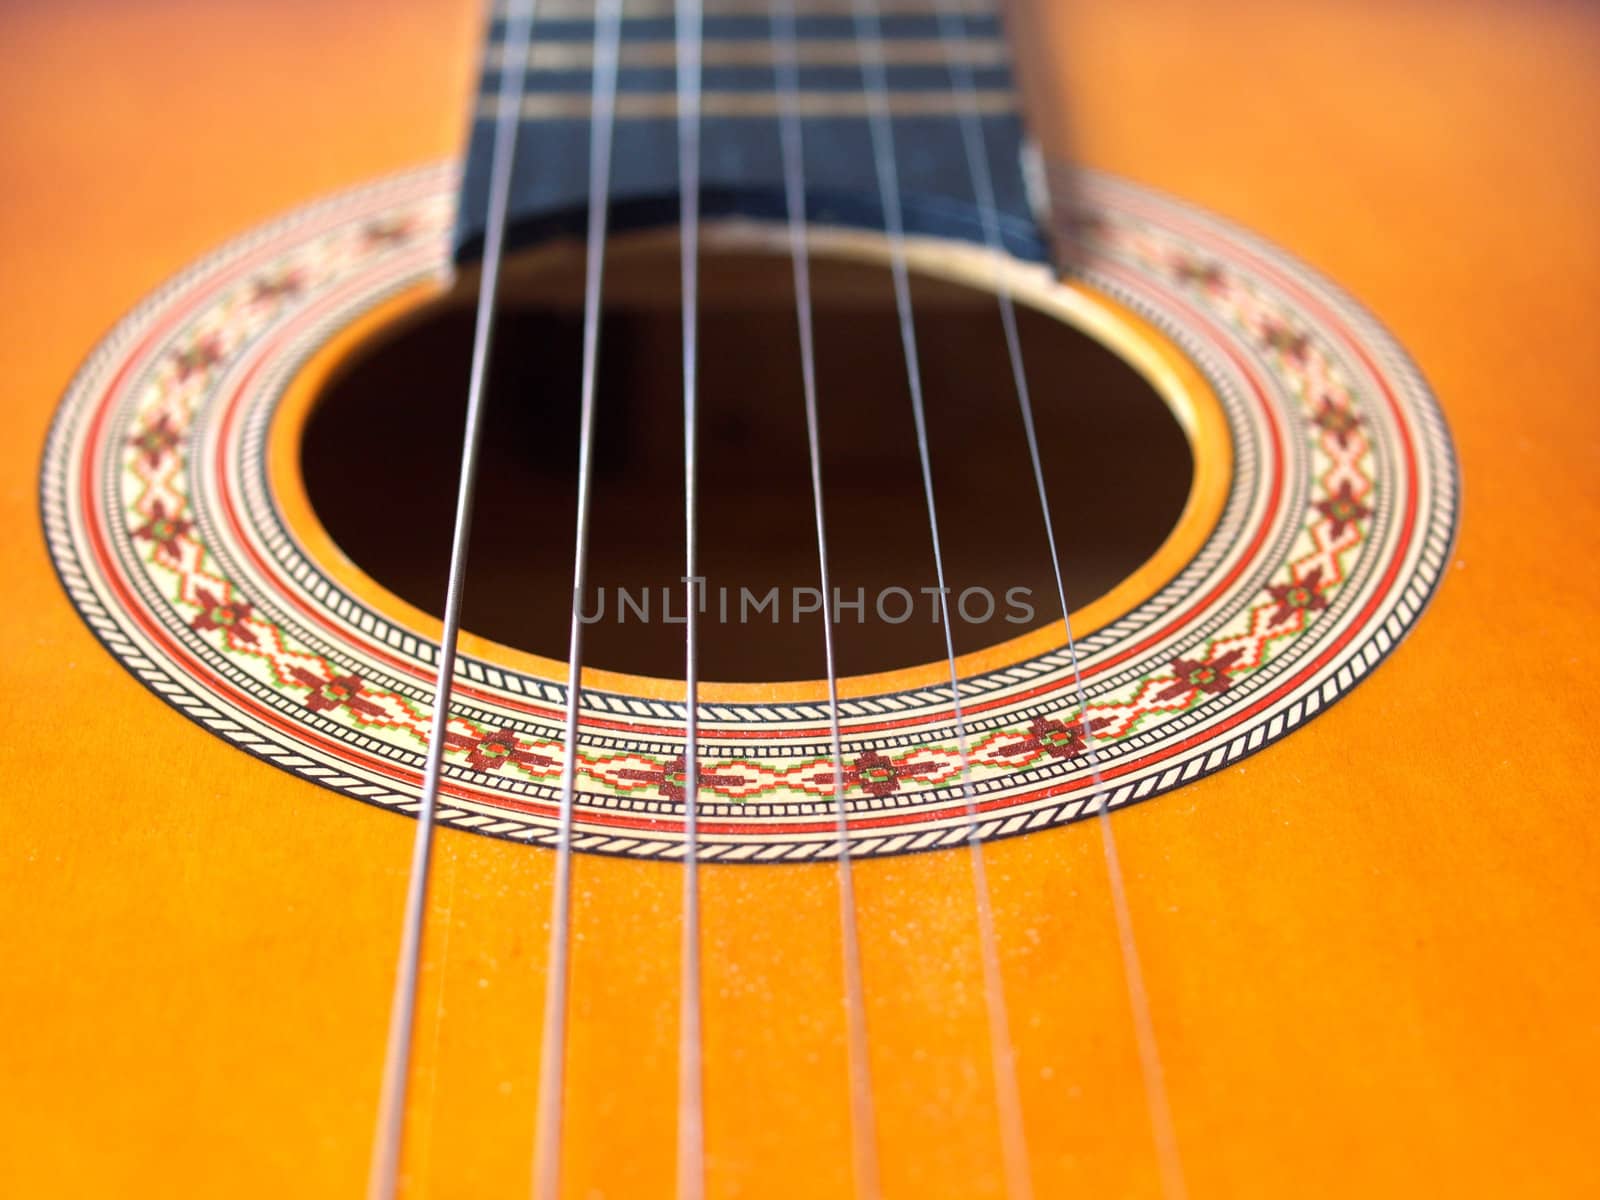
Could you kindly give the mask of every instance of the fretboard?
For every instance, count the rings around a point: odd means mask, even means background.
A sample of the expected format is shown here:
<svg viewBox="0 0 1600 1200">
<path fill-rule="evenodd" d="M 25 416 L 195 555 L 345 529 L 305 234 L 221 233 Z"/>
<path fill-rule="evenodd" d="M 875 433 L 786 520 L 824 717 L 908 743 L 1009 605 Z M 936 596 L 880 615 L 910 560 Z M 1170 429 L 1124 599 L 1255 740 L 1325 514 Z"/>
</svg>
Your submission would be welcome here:
<svg viewBox="0 0 1600 1200">
<path fill-rule="evenodd" d="M 1029 204 L 1022 161 L 1024 136 L 1002 22 L 991 0 L 947 0 L 960 34 L 940 21 L 940 0 L 877 0 L 885 81 L 906 232 L 982 242 L 984 233 L 962 135 L 963 114 L 981 121 L 1002 237 L 1011 253 L 1039 262 L 1048 259 L 1047 240 Z M 701 193 L 703 215 L 781 219 L 784 211 L 778 81 L 771 0 L 704 0 Z M 592 0 L 539 0 L 528 64 L 510 199 L 511 245 L 524 245 L 581 230 L 586 213 L 595 38 Z M 884 227 L 868 116 L 879 97 L 869 94 L 852 0 L 797 0 L 794 57 L 799 69 L 795 108 L 802 119 L 808 216 L 813 223 L 871 229 Z M 672 0 L 626 0 L 622 25 L 610 196 L 613 229 L 670 225 L 678 215 L 676 27 Z M 481 251 L 497 95 L 506 60 L 504 11 L 492 13 L 466 160 L 456 238 L 457 261 L 472 261 Z M 959 89 L 951 56 L 970 69 L 971 90 Z"/>
</svg>

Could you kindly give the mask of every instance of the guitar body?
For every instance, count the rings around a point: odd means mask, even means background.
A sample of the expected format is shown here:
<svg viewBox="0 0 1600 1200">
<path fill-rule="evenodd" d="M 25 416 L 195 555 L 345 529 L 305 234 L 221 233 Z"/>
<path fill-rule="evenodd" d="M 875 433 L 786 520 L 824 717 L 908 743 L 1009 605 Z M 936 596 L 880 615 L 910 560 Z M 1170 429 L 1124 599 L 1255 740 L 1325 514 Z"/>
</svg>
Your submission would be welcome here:
<svg viewBox="0 0 1600 1200">
<path fill-rule="evenodd" d="M 1111 817 L 1183 1177 L 1192 1196 L 1585 1195 L 1600 1189 L 1594 1141 L 1600 1102 L 1600 885 L 1592 808 L 1598 417 L 1587 396 L 1600 364 L 1591 318 L 1600 302 L 1599 18 L 1583 5 L 1277 5 L 1244 0 L 1223 5 L 1121 4 L 1032 12 L 1023 66 L 1034 129 L 1049 147 L 1070 114 L 1073 158 L 1223 213 L 1325 271 L 1380 317 L 1426 374 L 1451 428 L 1463 486 L 1457 537 L 1429 610 L 1369 679 L 1281 742 Z M 308 201 L 406 168 L 457 158 L 480 18 L 471 6 L 433 0 L 119 5 L 84 1 L 0 13 L 8 183 L 0 208 L 9 306 L 3 552 L 8 568 L 1 783 L 0 1186 L 8 1195 L 353 1195 L 365 1181 L 413 822 L 256 761 L 162 703 L 101 645 L 64 595 L 37 519 L 41 447 L 63 392 L 96 340 L 147 293 L 220 243 Z M 701 866 L 706 1189 L 716 1197 L 850 1195 L 853 1158 L 836 866 Z M 983 843 L 1031 1174 L 1038 1196 L 1160 1196 L 1163 1180 L 1099 823 L 1093 819 Z M 407 1197 L 525 1195 L 530 1185 L 553 854 L 447 825 L 437 832 L 402 1173 Z M 1003 1158 L 970 858 L 963 848 L 856 860 L 854 873 L 878 1162 L 885 1195 L 925 1198 L 1004 1195 Z M 575 855 L 561 1189 L 570 1197 L 668 1195 L 677 1157 L 681 862 L 620 855 Z"/>
</svg>

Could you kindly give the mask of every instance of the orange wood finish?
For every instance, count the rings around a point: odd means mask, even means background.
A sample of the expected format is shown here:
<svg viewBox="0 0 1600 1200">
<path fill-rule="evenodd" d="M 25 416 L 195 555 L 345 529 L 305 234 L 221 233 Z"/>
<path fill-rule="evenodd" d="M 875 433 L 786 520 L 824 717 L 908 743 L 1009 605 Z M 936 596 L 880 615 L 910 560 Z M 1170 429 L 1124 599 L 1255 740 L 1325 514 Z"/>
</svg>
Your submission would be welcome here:
<svg viewBox="0 0 1600 1200">
<path fill-rule="evenodd" d="M 1055 51 L 1033 90 L 1070 111 L 1078 156 L 1242 219 L 1333 275 L 1379 312 L 1432 378 L 1456 432 L 1467 485 L 1462 537 L 1451 574 L 1417 634 L 1344 704 L 1240 768 L 1115 818 L 1185 1172 L 1193 1196 L 1578 1195 L 1600 1192 L 1595 1113 L 1600 1112 L 1600 885 L 1592 811 L 1596 476 L 1600 285 L 1600 12 L 1581 4 L 1389 1 L 1060 4 L 1035 4 L 1032 42 Z M 327 190 L 457 150 L 471 82 L 476 6 L 445 0 L 161 0 L 139 5 L 60 0 L 0 7 L 1 282 L 7 295 L 1 544 L 6 566 L 0 732 L 0 1189 L 5 1195 L 354 1195 L 363 1187 L 411 824 L 291 779 L 206 736 L 150 696 L 96 645 L 56 585 L 34 515 L 37 454 L 58 394 L 98 335 L 145 292 L 228 235 Z M 707 1139 L 713 1197 L 848 1195 L 850 1174 L 834 872 L 813 868 L 704 871 Z M 1088 823 L 987 849 L 1037 1194 L 1156 1196 L 1159 1192 L 1097 828 Z M 405 1170 L 411 1197 L 522 1196 L 529 1181 L 550 856 L 446 831 L 440 834 Z M 898 1198 L 998 1196 L 1002 1189 L 968 864 L 963 853 L 859 864 L 858 889 L 884 1192 Z M 671 865 L 577 860 L 564 1195 L 665 1196 L 673 1180 L 679 876 Z"/>
</svg>

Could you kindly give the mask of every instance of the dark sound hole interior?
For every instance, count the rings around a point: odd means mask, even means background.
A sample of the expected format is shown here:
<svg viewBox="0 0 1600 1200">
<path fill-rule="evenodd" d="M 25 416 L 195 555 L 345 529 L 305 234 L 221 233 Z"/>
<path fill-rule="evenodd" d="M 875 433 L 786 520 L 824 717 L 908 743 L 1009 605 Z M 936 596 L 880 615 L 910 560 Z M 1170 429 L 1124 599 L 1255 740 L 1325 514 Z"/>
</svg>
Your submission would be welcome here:
<svg viewBox="0 0 1600 1200">
<path fill-rule="evenodd" d="M 701 622 L 701 678 L 728 681 L 811 679 L 825 675 L 822 618 L 814 611 L 818 571 L 796 314 L 787 259 L 709 254 L 703 264 L 700 340 L 700 554 L 708 601 Z M 905 366 L 887 272 L 880 266 L 815 261 L 817 375 L 828 541 L 835 588 L 842 600 L 836 641 L 841 674 L 882 671 L 944 658 L 933 558 Z M 684 644 L 682 575 L 684 539 L 681 353 L 676 252 L 670 245 L 612 256 L 602 325 L 587 598 L 585 665 L 654 676 L 682 677 Z M 385 587 L 433 614 L 443 607 L 472 333 L 472 281 L 463 279 L 455 294 L 360 350 L 336 375 L 309 421 L 302 450 L 305 484 L 320 519 L 350 558 Z M 582 334 L 579 263 L 568 256 L 560 267 L 526 268 L 508 287 L 496 328 L 463 625 L 499 642 L 564 660 L 570 631 Z M 946 577 L 952 589 L 954 645 L 958 654 L 991 645 L 1058 618 L 1058 601 L 997 305 L 990 295 L 918 277 L 914 307 Z M 1020 329 L 1069 601 L 1076 608 L 1114 586 L 1158 547 L 1178 519 L 1192 478 L 1190 450 L 1177 422 L 1151 387 L 1112 352 L 1055 319 L 1021 309 Z M 776 605 L 756 607 L 776 587 Z"/>
</svg>

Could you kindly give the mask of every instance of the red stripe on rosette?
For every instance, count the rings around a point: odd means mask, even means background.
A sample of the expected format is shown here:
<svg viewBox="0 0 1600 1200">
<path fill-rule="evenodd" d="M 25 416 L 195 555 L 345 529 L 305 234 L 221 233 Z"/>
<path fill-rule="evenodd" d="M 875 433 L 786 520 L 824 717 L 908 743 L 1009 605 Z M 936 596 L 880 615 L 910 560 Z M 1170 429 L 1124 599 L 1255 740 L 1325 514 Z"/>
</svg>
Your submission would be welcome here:
<svg viewBox="0 0 1600 1200">
<path fill-rule="evenodd" d="M 1355 356 L 1374 380 L 1399 431 L 1404 452 L 1406 494 L 1401 526 L 1403 541 L 1381 580 L 1374 599 L 1381 598 L 1395 579 L 1405 557 L 1416 522 L 1419 464 L 1411 422 L 1385 374 L 1361 340 L 1351 333 L 1342 315 L 1330 309 L 1316 293 L 1309 290 L 1294 276 L 1250 249 L 1247 243 L 1224 241 L 1204 224 L 1184 224 L 1182 218 L 1189 216 L 1180 208 L 1174 210 L 1153 204 L 1147 199 L 1118 188 L 1118 193 L 1133 200 L 1124 206 L 1127 211 L 1144 214 L 1164 227 L 1175 230 L 1210 248 L 1222 261 L 1244 259 L 1309 312 Z M 1375 607 L 1370 603 L 1364 613 Z"/>
</svg>

